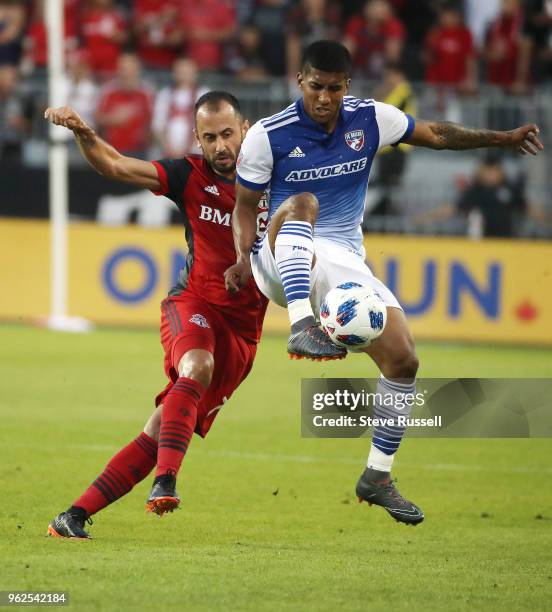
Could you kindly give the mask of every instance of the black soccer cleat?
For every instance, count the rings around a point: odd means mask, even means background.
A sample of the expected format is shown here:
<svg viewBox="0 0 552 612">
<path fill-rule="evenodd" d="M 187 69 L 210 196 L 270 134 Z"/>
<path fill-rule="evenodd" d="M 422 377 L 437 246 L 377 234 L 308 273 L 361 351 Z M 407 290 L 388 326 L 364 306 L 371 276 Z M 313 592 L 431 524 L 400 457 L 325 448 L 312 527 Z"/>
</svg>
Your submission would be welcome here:
<svg viewBox="0 0 552 612">
<path fill-rule="evenodd" d="M 365 501 L 370 505 L 375 504 L 383 507 L 396 521 L 411 525 L 416 525 L 420 523 L 424 520 L 424 515 L 420 508 L 403 497 L 396 488 L 393 480 L 387 479 L 380 481 L 376 481 L 371 478 L 373 470 L 367 468 L 360 477 L 356 486 L 356 492 L 359 502 Z"/>
<path fill-rule="evenodd" d="M 326 333 L 319 327 L 314 324 L 304 329 L 291 334 L 289 338 L 287 349 L 291 359 L 299 359 L 306 358 L 311 360 L 320 361 L 342 359 L 347 356 L 347 350 L 334 344 Z"/>
<path fill-rule="evenodd" d="M 154 481 L 152 489 L 146 504 L 146 512 L 152 512 L 161 517 L 165 512 L 172 512 L 179 507 L 180 499 L 176 491 L 176 479 L 173 474 L 167 473 L 167 474 L 156 477 Z"/>
<path fill-rule="evenodd" d="M 91 537 L 84 529 L 85 518 L 66 511 L 61 513 L 52 520 L 48 527 L 47 534 L 48 536 L 64 538 L 89 539 L 93 539 Z M 92 523 L 91 519 L 87 519 L 90 525 Z"/>
</svg>

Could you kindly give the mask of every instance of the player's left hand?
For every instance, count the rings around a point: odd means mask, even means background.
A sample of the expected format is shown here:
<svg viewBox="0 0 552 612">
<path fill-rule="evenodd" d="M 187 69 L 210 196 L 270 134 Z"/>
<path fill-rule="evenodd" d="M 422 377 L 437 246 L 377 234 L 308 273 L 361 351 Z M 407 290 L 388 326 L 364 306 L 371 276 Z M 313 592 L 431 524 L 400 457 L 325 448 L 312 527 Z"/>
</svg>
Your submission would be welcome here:
<svg viewBox="0 0 552 612">
<path fill-rule="evenodd" d="M 523 155 L 529 154 L 533 155 L 537 155 L 544 147 L 538 136 L 539 132 L 539 127 L 535 124 L 530 124 L 509 131 L 510 139 L 508 146 L 515 149 L 518 152 Z"/>
<path fill-rule="evenodd" d="M 233 293 L 238 291 L 246 286 L 252 274 L 250 262 L 244 261 L 242 262 L 238 262 L 227 269 L 224 274 L 225 284 L 227 291 Z"/>
</svg>

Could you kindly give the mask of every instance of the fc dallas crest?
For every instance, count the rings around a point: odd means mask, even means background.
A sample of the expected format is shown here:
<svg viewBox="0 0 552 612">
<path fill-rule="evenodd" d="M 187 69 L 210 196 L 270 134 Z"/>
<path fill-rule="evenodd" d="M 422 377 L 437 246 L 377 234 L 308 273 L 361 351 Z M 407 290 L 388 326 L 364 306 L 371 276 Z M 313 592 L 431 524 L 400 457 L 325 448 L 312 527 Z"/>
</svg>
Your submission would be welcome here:
<svg viewBox="0 0 552 612">
<path fill-rule="evenodd" d="M 361 130 L 356 130 L 345 133 L 344 137 L 347 145 L 355 151 L 359 151 L 363 148 L 364 144 L 364 132 L 361 128 Z"/>
</svg>

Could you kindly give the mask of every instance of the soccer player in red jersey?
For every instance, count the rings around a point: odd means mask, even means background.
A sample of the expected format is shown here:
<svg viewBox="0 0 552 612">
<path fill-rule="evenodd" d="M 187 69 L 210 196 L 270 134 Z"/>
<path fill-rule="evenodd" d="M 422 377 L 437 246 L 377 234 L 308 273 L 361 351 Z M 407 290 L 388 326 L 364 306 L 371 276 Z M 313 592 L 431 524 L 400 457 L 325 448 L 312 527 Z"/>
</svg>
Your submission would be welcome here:
<svg viewBox="0 0 552 612">
<path fill-rule="evenodd" d="M 87 2 L 80 16 L 80 33 L 84 47 L 89 55 L 93 72 L 103 79 L 111 76 L 115 72 L 118 59 L 128 38 L 126 30 L 127 26 L 122 14 L 117 8 L 112 0 L 93 0 Z"/>
<path fill-rule="evenodd" d="M 50 523 L 48 531 L 52 536 L 89 538 L 83 524 L 89 517 L 127 493 L 156 466 L 155 478 L 146 509 L 159 515 L 175 509 L 181 503 L 176 490 L 176 477 L 193 433 L 205 437 L 219 410 L 250 371 L 260 337 L 267 301 L 251 279 L 244 291 L 232 294 L 225 289 L 223 272 L 236 259 L 231 228 L 231 215 L 235 204 L 234 183 L 237 156 L 248 126 L 241 113 L 238 101 L 229 93 L 213 91 L 203 95 L 195 105 L 196 135 L 204 155 L 148 162 L 124 156 L 102 139 L 69 107 L 46 110 L 45 117 L 54 123 L 72 130 L 83 155 L 100 174 L 145 188 L 173 199 L 183 214 L 189 254 L 177 284 L 161 304 L 161 341 L 165 351 L 164 367 L 170 382 L 155 400 L 156 409 L 139 436 L 112 458 L 104 470 L 79 499 Z"/>
<path fill-rule="evenodd" d="M 447 5 L 440 11 L 438 24 L 429 33 L 425 42 L 425 50 L 427 57 L 426 82 L 441 87 L 449 87 L 467 93 L 475 91 L 477 70 L 476 61 L 476 56 L 471 33 L 463 22 L 461 11 L 454 5 Z"/>
</svg>

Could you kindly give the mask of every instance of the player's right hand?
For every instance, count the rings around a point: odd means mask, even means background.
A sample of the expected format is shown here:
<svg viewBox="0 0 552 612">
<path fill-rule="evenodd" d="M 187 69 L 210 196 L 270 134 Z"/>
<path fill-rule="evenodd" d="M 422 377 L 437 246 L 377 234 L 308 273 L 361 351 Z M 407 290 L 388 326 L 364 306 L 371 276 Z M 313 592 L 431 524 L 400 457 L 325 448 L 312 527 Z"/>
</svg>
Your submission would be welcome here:
<svg viewBox="0 0 552 612">
<path fill-rule="evenodd" d="M 68 106 L 61 107 L 55 108 L 50 107 L 45 110 L 44 117 L 54 124 L 68 128 L 74 132 L 80 133 L 93 132 L 92 128 L 88 125 L 72 107 Z"/>
<path fill-rule="evenodd" d="M 248 261 L 241 261 L 229 267 L 224 274 L 226 289 L 232 293 L 236 292 L 245 287 L 252 275 L 251 266 Z"/>
<path fill-rule="evenodd" d="M 539 138 L 539 127 L 535 124 L 528 124 L 530 125 L 525 125 L 508 132 L 511 140 L 507 145 L 523 155 L 529 154 L 536 155 L 544 148 L 543 144 Z"/>
</svg>

